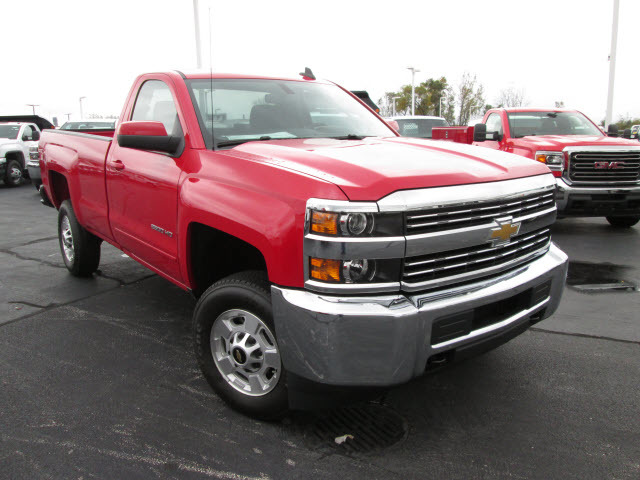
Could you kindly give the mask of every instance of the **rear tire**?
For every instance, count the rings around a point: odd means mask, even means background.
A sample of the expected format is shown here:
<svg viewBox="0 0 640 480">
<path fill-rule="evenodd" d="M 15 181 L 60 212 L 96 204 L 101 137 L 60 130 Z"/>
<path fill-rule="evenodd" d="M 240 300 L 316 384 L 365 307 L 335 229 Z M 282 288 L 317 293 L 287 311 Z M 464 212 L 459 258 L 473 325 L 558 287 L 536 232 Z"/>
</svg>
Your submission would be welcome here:
<svg viewBox="0 0 640 480">
<path fill-rule="evenodd" d="M 606 218 L 610 225 L 617 228 L 629 228 L 637 224 L 640 220 L 640 216 L 631 216 L 623 217 L 607 216 Z"/>
<path fill-rule="evenodd" d="M 90 276 L 97 270 L 100 260 L 100 254 L 101 240 L 82 227 L 77 221 L 70 200 L 64 200 L 60 207 L 58 217 L 58 233 L 60 248 L 65 265 L 71 274 L 78 277 L 85 277 Z"/>
<path fill-rule="evenodd" d="M 16 187 L 22 184 L 23 178 L 23 172 L 22 167 L 19 161 L 14 159 L 7 160 L 5 177 L 4 180 L 5 184 L 10 187 Z"/>
<path fill-rule="evenodd" d="M 195 353 L 200 367 L 207 381 L 220 397 L 233 408 L 252 417 L 267 420 L 277 420 L 288 412 L 288 398 L 286 386 L 286 373 L 282 365 L 279 348 L 275 336 L 269 284 L 265 273 L 253 271 L 235 274 L 218 281 L 205 291 L 198 301 L 193 315 L 193 329 Z"/>
</svg>

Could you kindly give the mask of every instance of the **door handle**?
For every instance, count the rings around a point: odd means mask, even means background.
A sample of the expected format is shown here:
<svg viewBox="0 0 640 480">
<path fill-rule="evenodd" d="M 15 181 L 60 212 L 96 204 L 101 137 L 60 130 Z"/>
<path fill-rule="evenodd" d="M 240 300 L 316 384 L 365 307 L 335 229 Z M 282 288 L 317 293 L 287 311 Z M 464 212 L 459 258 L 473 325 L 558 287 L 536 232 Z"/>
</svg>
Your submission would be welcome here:
<svg viewBox="0 0 640 480">
<path fill-rule="evenodd" d="M 122 161 L 120 160 L 114 160 L 111 164 L 111 166 L 114 170 L 119 171 L 124 170 L 125 167 Z"/>
</svg>

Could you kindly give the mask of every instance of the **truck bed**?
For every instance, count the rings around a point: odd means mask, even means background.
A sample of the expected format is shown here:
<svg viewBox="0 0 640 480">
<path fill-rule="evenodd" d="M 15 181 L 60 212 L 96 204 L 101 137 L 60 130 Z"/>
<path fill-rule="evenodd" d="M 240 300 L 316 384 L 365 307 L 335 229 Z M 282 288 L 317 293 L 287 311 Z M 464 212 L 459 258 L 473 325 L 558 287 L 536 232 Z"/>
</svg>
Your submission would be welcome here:
<svg viewBox="0 0 640 480">
<path fill-rule="evenodd" d="M 90 231 L 103 232 L 110 232 L 107 214 L 107 201 L 105 181 L 105 161 L 112 142 L 113 129 L 110 136 L 58 130 L 44 130 L 42 135 L 40 143 L 42 161 L 47 163 L 47 168 L 43 170 L 43 182 L 45 186 L 50 184 L 44 181 L 44 176 L 52 173 L 58 172 L 66 177 L 69 184 L 69 190 L 78 220 Z M 49 197 L 57 208 L 60 201 L 47 190 Z M 80 182 L 80 172 L 82 177 Z"/>
</svg>

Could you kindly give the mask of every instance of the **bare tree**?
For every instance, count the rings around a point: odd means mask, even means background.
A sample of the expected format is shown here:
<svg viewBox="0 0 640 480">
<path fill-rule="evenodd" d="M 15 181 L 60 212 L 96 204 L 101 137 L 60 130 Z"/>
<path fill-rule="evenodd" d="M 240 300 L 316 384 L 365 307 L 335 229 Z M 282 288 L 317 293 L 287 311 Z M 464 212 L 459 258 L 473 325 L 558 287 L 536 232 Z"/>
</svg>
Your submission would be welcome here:
<svg viewBox="0 0 640 480">
<path fill-rule="evenodd" d="M 466 125 L 471 118 L 482 112 L 485 105 L 484 96 L 484 88 L 477 80 L 476 76 L 465 72 L 460 83 L 457 94 L 457 103 L 459 108 L 457 125 Z"/>
<path fill-rule="evenodd" d="M 513 87 L 509 87 L 501 90 L 499 95 L 496 101 L 499 107 L 519 107 L 524 106 L 528 104 L 525 94 L 524 89 L 517 89 Z"/>
</svg>

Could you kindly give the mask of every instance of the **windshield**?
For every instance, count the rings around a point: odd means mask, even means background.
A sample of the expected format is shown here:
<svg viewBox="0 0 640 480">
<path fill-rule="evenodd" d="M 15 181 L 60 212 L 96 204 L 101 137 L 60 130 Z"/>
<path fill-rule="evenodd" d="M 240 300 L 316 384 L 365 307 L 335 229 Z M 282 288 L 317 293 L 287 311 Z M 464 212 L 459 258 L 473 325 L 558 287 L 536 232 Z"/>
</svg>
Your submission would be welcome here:
<svg viewBox="0 0 640 480">
<path fill-rule="evenodd" d="M 373 114 L 356 100 L 337 86 L 317 83 L 275 80 L 245 79 L 199 79 L 186 81 L 197 107 L 196 111 L 208 146 L 232 146 L 248 141 L 258 140 L 331 137 L 353 139 L 371 136 L 393 137 L 393 132 Z"/>
<path fill-rule="evenodd" d="M 399 131 L 400 135 L 408 137 L 427 138 L 432 138 L 432 127 L 445 127 L 449 126 L 446 120 L 441 118 L 431 119 L 399 119 L 395 119 L 399 126 Z"/>
<path fill-rule="evenodd" d="M 115 120 L 111 121 L 89 121 L 67 122 L 63 124 L 60 128 L 62 130 L 76 130 L 99 129 L 115 129 Z"/>
<path fill-rule="evenodd" d="M 547 135 L 588 135 L 605 136 L 602 132 L 582 114 L 578 112 L 542 112 L 512 112 L 508 114 L 511 136 L 517 138 L 526 136 Z"/>
<path fill-rule="evenodd" d="M 15 139 L 17 139 L 19 133 L 20 127 L 19 125 L 0 125 L 0 138 Z"/>
</svg>

